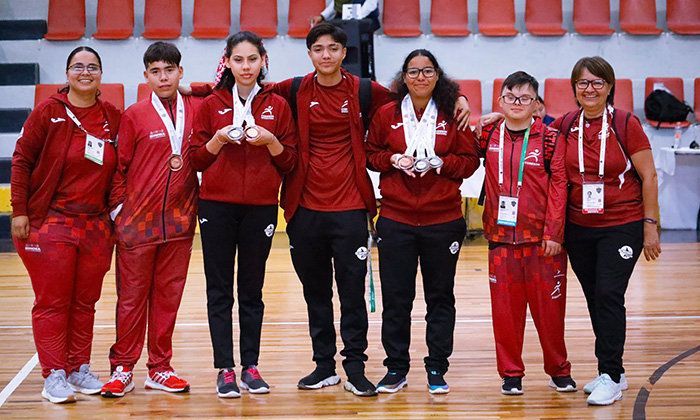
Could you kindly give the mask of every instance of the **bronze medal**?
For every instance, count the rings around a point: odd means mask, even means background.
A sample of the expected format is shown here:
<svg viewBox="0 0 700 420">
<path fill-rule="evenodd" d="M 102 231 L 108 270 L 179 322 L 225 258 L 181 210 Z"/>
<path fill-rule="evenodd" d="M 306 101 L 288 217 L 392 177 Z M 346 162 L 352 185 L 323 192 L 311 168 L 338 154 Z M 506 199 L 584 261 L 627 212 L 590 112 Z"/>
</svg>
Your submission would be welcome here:
<svg viewBox="0 0 700 420">
<path fill-rule="evenodd" d="M 178 171 L 182 169 L 184 162 L 181 156 L 182 155 L 172 154 L 168 161 L 168 165 L 172 171 Z"/>
</svg>

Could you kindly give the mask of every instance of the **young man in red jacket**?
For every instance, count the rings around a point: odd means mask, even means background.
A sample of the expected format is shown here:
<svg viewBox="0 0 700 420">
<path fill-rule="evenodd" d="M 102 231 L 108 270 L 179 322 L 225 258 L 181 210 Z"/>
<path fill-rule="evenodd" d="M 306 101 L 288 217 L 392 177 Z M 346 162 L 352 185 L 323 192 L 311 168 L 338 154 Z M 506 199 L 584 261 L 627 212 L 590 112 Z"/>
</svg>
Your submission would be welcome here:
<svg viewBox="0 0 700 420">
<path fill-rule="evenodd" d="M 189 138 L 196 109 L 201 99 L 179 94 L 178 89 L 183 73 L 178 49 L 171 43 L 155 42 L 144 53 L 145 78 L 154 93 L 130 107 L 123 114 L 118 139 L 118 163 L 110 201 L 115 224 L 117 280 L 116 343 L 110 348 L 111 380 L 104 385 L 101 394 L 106 397 L 120 397 L 134 388 L 132 370 L 141 355 L 148 322 L 148 376 L 145 383 L 146 389 L 158 389 L 170 392 L 184 392 L 189 390 L 189 384 L 177 376 L 170 364 L 172 353 L 172 336 L 186 278 L 191 253 L 197 208 L 197 176 L 188 159 Z"/>
<path fill-rule="evenodd" d="M 564 339 L 567 258 L 562 246 L 567 194 L 567 180 L 563 160 L 565 144 L 556 144 L 557 132 L 546 127 L 539 118 L 532 118 L 536 107 L 538 82 L 525 72 L 515 72 L 505 79 L 499 100 L 505 115 L 505 120 L 485 126 L 480 139 L 480 149 L 486 169 L 485 182 L 485 194 L 486 202 L 483 214 L 484 234 L 489 243 L 489 277 L 498 371 L 503 380 L 501 393 L 506 394 L 522 394 L 522 380 L 525 368 L 522 359 L 523 337 L 528 303 L 537 329 L 544 356 L 544 369 L 552 378 L 549 385 L 561 392 L 576 391 L 576 383 L 572 380 Z"/>
</svg>

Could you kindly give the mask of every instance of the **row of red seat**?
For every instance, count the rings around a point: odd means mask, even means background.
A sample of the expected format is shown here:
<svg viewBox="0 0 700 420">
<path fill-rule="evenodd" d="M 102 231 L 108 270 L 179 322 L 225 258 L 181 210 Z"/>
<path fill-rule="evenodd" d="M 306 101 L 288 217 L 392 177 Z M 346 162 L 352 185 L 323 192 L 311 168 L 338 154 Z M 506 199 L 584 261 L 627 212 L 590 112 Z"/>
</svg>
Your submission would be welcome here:
<svg viewBox="0 0 700 420">
<path fill-rule="evenodd" d="M 69 40 L 83 38 L 85 30 L 85 0 L 49 0 L 48 32 L 44 38 L 52 40 Z M 143 37 L 149 39 L 172 39 L 180 36 L 182 23 L 181 0 L 145 0 L 144 27 Z M 134 13 L 133 0 L 97 0 L 97 31 L 93 36 L 98 39 L 125 39 L 132 35 L 134 27 Z M 230 0 L 194 0 L 192 36 L 196 38 L 225 38 L 229 33 L 231 23 Z M 421 35 L 420 24 L 420 0 L 383 0 L 383 25 L 385 34 L 394 37 L 413 37 Z M 431 0 L 431 33 L 440 36 L 469 36 L 467 0 Z M 478 23 L 480 33 L 487 36 L 516 36 L 514 0 L 481 0 L 478 4 Z M 529 33 L 541 36 L 563 35 L 566 31 L 562 26 L 562 0 L 526 0 L 525 24 Z M 573 22 L 576 32 L 586 35 L 607 35 L 615 32 L 610 26 L 611 15 L 610 0 L 574 0 Z M 656 27 L 656 0 L 619 0 L 620 27 L 627 33 L 638 35 L 659 34 L 662 30 Z M 240 27 L 257 33 L 265 39 L 277 36 L 277 0 L 241 0 Z M 692 35 L 700 34 L 700 0 L 666 0 L 666 21 L 669 29 L 677 34 Z M 319 14 L 325 6 L 325 0 L 289 0 L 288 36 L 302 38 L 308 33 L 310 16 Z"/>
<path fill-rule="evenodd" d="M 547 108 L 547 114 L 556 118 L 576 108 L 569 79 L 550 78 L 545 80 L 544 89 L 544 97 Z M 477 80 L 458 80 L 462 92 L 468 96 L 472 113 L 471 122 L 474 126 L 482 113 L 482 103 L 481 82 Z M 645 81 L 645 97 L 649 95 L 653 90 L 655 83 L 663 83 L 680 101 L 684 101 L 683 78 L 648 77 Z M 617 79 L 616 83 L 615 104 L 617 108 L 630 111 L 634 109 L 633 104 L 632 81 L 628 79 Z M 103 83 L 100 87 L 102 98 L 110 102 L 118 108 L 124 111 L 124 84 Z M 47 98 L 63 86 L 54 84 L 38 84 L 35 90 L 35 105 Z M 502 111 L 498 103 L 498 99 L 504 79 L 494 79 L 493 88 L 492 111 Z M 697 121 L 700 121 L 700 77 L 694 80 L 694 107 Z M 138 85 L 137 100 L 141 100 L 152 92 L 147 84 L 142 83 Z M 662 123 L 661 127 L 667 127 L 672 125 Z M 649 121 L 654 125 L 657 123 Z"/>
</svg>

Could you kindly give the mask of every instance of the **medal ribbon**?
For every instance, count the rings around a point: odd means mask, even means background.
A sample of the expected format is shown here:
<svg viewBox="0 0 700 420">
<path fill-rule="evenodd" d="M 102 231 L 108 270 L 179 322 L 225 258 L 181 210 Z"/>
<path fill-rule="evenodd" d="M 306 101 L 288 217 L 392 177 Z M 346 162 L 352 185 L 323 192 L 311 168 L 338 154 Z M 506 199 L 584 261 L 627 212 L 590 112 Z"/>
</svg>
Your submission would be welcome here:
<svg viewBox="0 0 700 420">
<path fill-rule="evenodd" d="M 165 109 L 159 97 L 153 92 L 151 95 L 151 102 L 165 126 L 169 136 L 173 156 L 174 155 L 181 155 L 181 149 L 184 136 L 185 115 L 184 102 L 179 92 L 177 92 L 176 103 L 176 123 L 174 127 L 172 120 Z"/>
<path fill-rule="evenodd" d="M 420 120 L 416 117 L 414 106 L 409 94 L 403 98 L 401 105 L 402 116 L 404 135 L 407 147 L 404 155 L 411 156 L 415 154 L 418 159 L 435 156 L 434 152 L 436 133 L 436 123 L 438 112 L 435 102 L 431 98 Z"/>
<path fill-rule="evenodd" d="M 255 125 L 255 120 L 252 114 L 251 109 L 254 96 L 261 90 L 260 86 L 256 83 L 247 98 L 244 106 L 241 101 L 238 93 L 237 84 L 234 84 L 232 91 L 234 112 L 233 113 L 233 123 L 234 127 L 242 127 L 245 120 L 247 128 Z"/>
<path fill-rule="evenodd" d="M 522 182 L 524 169 L 524 162 L 526 155 L 530 132 L 534 119 L 532 119 L 530 124 L 525 132 L 520 161 L 517 188 L 517 192 L 518 196 L 522 186 Z M 504 141 L 506 128 L 504 119 L 500 126 L 499 141 L 499 187 L 502 192 L 502 186 L 504 182 L 504 165 L 503 161 Z"/>
</svg>

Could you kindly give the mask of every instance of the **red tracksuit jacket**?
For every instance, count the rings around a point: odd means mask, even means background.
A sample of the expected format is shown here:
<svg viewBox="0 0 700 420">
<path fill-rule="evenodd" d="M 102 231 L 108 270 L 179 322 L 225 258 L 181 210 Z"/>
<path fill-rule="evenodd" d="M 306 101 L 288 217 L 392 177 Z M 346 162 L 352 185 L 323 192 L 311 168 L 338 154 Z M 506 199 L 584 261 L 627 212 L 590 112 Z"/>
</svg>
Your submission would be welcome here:
<svg viewBox="0 0 700 420">
<path fill-rule="evenodd" d="M 193 120 L 202 98 L 187 96 L 182 97 L 185 103 L 185 123 L 182 150 L 184 165 L 180 171 L 172 171 L 167 164 L 172 153 L 169 137 L 166 128 L 152 104 L 149 96 L 126 109 L 119 132 L 117 150 L 118 162 L 110 199 L 110 206 L 113 210 L 120 204 L 124 205 L 115 220 L 115 233 L 118 246 L 130 248 L 142 245 L 193 237 L 196 223 L 198 179 L 189 158 L 189 138 L 192 132 Z M 172 103 L 172 114 L 175 115 L 175 103 Z M 169 110 L 169 105 L 164 103 L 165 110 Z"/>
<path fill-rule="evenodd" d="M 390 157 L 395 154 L 403 154 L 406 150 L 406 144 L 400 111 L 397 114 L 397 105 L 393 102 L 382 106 L 372 120 L 366 144 L 366 151 L 370 169 L 380 172 L 380 188 L 382 195 L 381 216 L 395 221 L 415 226 L 433 225 L 452 221 L 462 217 L 460 187 L 463 178 L 471 176 L 480 164 L 476 148 L 476 141 L 471 131 L 458 131 L 456 122 L 446 123 L 446 117 L 442 112 L 438 113 L 435 147 L 435 153 L 444 160 L 440 175 L 432 168 L 422 177 L 411 178 L 399 169 L 394 168 L 390 162 Z"/>
<path fill-rule="evenodd" d="M 517 189 L 518 175 L 524 137 L 520 134 L 514 138 L 506 131 L 504 141 L 504 175 L 503 192 L 499 191 L 498 178 L 499 165 L 498 160 L 499 150 L 500 122 L 484 127 L 480 140 L 479 152 L 485 160 L 485 205 L 483 215 L 483 226 L 486 239 L 492 242 L 513 244 L 536 243 L 546 239 L 563 244 L 567 196 L 567 180 L 564 159 L 566 146 L 562 141 L 557 143 L 551 159 L 551 177 L 546 171 L 544 165 L 543 136 L 546 130 L 552 135 L 556 136 L 556 131 L 545 126 L 539 118 L 535 118 L 530 134 L 523 170 L 523 182 L 519 197 L 517 222 L 515 227 L 497 224 L 499 195 L 503 194 L 515 197 Z M 487 144 L 488 135 L 493 131 L 490 137 Z"/>
<path fill-rule="evenodd" d="M 312 95 L 312 85 L 315 71 L 304 76 L 297 94 L 297 125 L 299 142 L 297 168 L 284 179 L 281 195 L 281 205 L 285 211 L 285 220 L 290 221 L 299 205 L 308 170 L 309 158 L 309 106 Z M 341 69 L 343 76 L 350 82 L 351 88 L 349 94 L 348 113 L 351 117 L 349 129 L 351 135 L 353 159 L 356 181 L 362 199 L 372 218 L 376 213 L 376 204 L 373 187 L 366 169 L 366 158 L 364 148 L 365 131 L 361 115 L 359 100 L 359 78 Z M 370 119 L 378 108 L 391 100 L 391 93 L 376 82 L 372 82 L 372 105 Z M 274 91 L 289 101 L 291 97 L 292 78 L 274 85 Z"/>
<path fill-rule="evenodd" d="M 212 154 L 204 147 L 218 129 L 232 124 L 233 116 L 233 99 L 230 91 L 217 89 L 203 103 L 195 118 L 193 135 L 190 141 L 190 161 L 196 171 L 202 171 L 202 183 L 199 197 L 203 199 L 231 203 L 259 205 L 274 205 L 278 203 L 279 189 L 283 175 L 293 171 L 297 160 L 295 125 L 289 105 L 283 98 L 273 93 L 270 87 L 264 87 L 254 98 L 251 110 L 257 125 L 262 126 L 275 135 L 285 149 L 280 155 L 272 157 L 265 146 L 253 146 L 244 141 L 240 145 L 230 144 L 223 147 L 218 156 Z"/>
<path fill-rule="evenodd" d="M 67 116 L 64 105 L 69 105 L 66 93 L 57 93 L 36 106 L 24 125 L 13 154 L 11 180 L 11 202 L 13 209 L 12 217 L 28 215 L 31 227 L 39 229 L 47 216 L 50 204 L 59 183 L 74 128 L 74 122 Z M 114 140 L 120 124 L 120 111 L 109 103 L 97 99 L 104 113 L 110 128 L 110 138 Z M 113 147 L 107 143 L 106 147 Z"/>
</svg>

